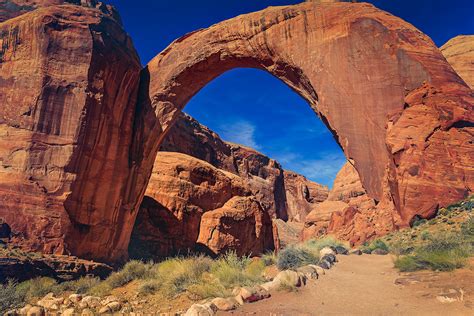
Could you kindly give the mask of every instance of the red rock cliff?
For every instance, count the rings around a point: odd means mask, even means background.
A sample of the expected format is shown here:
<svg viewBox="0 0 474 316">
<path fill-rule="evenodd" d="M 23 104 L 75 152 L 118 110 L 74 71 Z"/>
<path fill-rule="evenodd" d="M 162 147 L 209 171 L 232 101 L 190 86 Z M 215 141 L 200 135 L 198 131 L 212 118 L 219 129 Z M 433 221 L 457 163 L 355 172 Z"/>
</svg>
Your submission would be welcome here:
<svg viewBox="0 0 474 316">
<path fill-rule="evenodd" d="M 130 39 L 113 13 L 105 7 L 91 8 L 72 5 L 57 5 L 45 7 L 0 23 L 0 104 L 0 215 L 11 227 L 18 242 L 26 249 L 54 253 L 71 253 L 80 256 L 106 260 L 116 259 L 124 254 L 128 240 L 126 223 L 133 223 L 134 217 L 120 210 L 119 200 L 123 198 L 123 185 L 127 180 L 129 165 L 129 147 L 131 143 L 132 127 L 139 76 L 141 66 Z"/>
</svg>

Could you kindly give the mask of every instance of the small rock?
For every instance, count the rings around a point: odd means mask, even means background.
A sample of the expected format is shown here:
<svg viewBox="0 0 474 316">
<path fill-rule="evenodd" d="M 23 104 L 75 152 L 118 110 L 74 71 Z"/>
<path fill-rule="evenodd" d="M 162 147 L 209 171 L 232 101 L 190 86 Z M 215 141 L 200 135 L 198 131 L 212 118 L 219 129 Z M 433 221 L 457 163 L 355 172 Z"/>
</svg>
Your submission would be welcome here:
<svg viewBox="0 0 474 316">
<path fill-rule="evenodd" d="M 112 302 L 119 302 L 119 299 L 116 297 L 111 295 L 111 296 L 106 297 L 105 299 L 101 301 L 101 304 L 105 306 L 106 305 L 107 305 Z"/>
<path fill-rule="evenodd" d="M 324 257 L 326 255 L 330 255 L 328 254 L 335 255 L 336 255 L 335 251 L 329 247 L 325 247 L 320 250 L 320 257 Z"/>
<path fill-rule="evenodd" d="M 28 304 L 26 305 L 22 308 L 18 310 L 18 314 L 21 315 L 27 315 L 27 314 L 29 310 L 32 306 L 33 305 Z"/>
<path fill-rule="evenodd" d="M 372 251 L 372 254 L 379 255 L 387 255 L 389 252 L 385 250 L 381 249 L 376 249 Z"/>
<path fill-rule="evenodd" d="M 212 305 L 213 303 L 217 308 L 219 310 L 224 311 L 228 311 L 236 309 L 238 303 L 232 298 L 216 298 L 211 301 Z"/>
<path fill-rule="evenodd" d="M 74 308 L 71 308 L 64 310 L 61 315 L 64 316 L 72 316 L 76 314 L 76 312 Z"/>
<path fill-rule="evenodd" d="M 324 255 L 321 259 L 323 261 L 328 261 L 331 265 L 335 263 L 336 261 L 337 263 L 337 260 L 336 255 L 332 254 L 326 254 L 328 255 Z"/>
<path fill-rule="evenodd" d="M 303 275 L 294 271 L 290 270 L 284 270 L 286 271 L 282 271 L 275 277 L 274 282 L 279 282 L 281 286 L 282 285 L 286 285 L 292 287 L 298 287 L 305 284 L 306 282 L 306 277 Z"/>
<path fill-rule="evenodd" d="M 297 272 L 302 273 L 308 279 L 318 279 L 318 274 L 316 269 L 309 265 L 305 266 L 304 266 L 297 269 Z"/>
<path fill-rule="evenodd" d="M 194 304 L 186 311 L 185 316 L 211 316 L 215 315 L 215 310 L 210 305 L 206 304 Z"/>
<path fill-rule="evenodd" d="M 362 255 L 362 251 L 359 249 L 355 249 L 349 252 L 351 253 L 349 254 L 354 255 Z"/>
<path fill-rule="evenodd" d="M 45 314 L 44 308 L 39 306 L 34 306 L 30 308 L 27 313 L 27 316 L 44 316 Z"/>
<path fill-rule="evenodd" d="M 95 315 L 93 311 L 91 309 L 87 308 L 86 308 L 82 310 L 81 316 L 93 316 Z"/>
<path fill-rule="evenodd" d="M 109 306 L 104 306 L 100 308 L 98 312 L 100 314 L 107 314 L 112 312 Z"/>
<path fill-rule="evenodd" d="M 318 264 L 318 266 L 322 268 L 323 269 L 328 270 L 332 267 L 331 263 L 325 260 L 321 260 Z"/>
<path fill-rule="evenodd" d="M 118 312 L 122 307 L 122 306 L 119 302 L 115 301 L 114 302 L 110 302 L 110 303 L 106 305 L 112 312 Z"/>
<path fill-rule="evenodd" d="M 244 305 L 245 301 L 244 303 L 242 296 L 239 294 L 234 297 L 234 298 L 239 305 Z"/>
<path fill-rule="evenodd" d="M 69 296 L 69 300 L 73 302 L 73 303 L 77 303 L 81 301 L 83 297 L 81 294 L 72 294 Z"/>
<path fill-rule="evenodd" d="M 15 309 L 11 310 L 10 310 L 4 313 L 4 316 L 13 316 L 20 315 L 18 311 Z"/>
<path fill-rule="evenodd" d="M 348 255 L 349 252 L 345 247 L 341 246 L 336 246 L 335 249 L 336 254 Z"/>
<path fill-rule="evenodd" d="M 99 307 L 101 305 L 100 303 L 100 299 L 99 297 L 91 296 L 86 296 L 82 299 L 81 304 L 83 303 L 86 304 L 86 307 L 95 308 Z"/>
</svg>

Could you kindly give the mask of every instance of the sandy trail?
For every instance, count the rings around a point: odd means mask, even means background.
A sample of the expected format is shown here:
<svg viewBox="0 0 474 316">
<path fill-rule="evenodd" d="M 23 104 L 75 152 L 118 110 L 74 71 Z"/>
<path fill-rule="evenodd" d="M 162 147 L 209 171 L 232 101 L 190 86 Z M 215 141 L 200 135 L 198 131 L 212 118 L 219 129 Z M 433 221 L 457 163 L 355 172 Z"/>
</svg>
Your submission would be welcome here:
<svg viewBox="0 0 474 316">
<path fill-rule="evenodd" d="M 266 300 L 242 306 L 238 310 L 226 313 L 218 313 L 218 315 L 365 315 L 474 315 L 474 271 L 469 269 L 448 273 L 421 272 L 409 274 L 401 274 L 394 269 L 391 256 L 362 255 L 364 256 L 338 256 L 340 262 L 318 280 L 309 281 L 307 286 L 296 292 L 290 293 L 280 292 L 272 293 L 272 297 Z M 464 293 L 462 301 L 450 303 L 441 303 L 436 297 L 451 292 L 448 296 L 455 299 L 460 299 L 460 288 Z"/>
</svg>

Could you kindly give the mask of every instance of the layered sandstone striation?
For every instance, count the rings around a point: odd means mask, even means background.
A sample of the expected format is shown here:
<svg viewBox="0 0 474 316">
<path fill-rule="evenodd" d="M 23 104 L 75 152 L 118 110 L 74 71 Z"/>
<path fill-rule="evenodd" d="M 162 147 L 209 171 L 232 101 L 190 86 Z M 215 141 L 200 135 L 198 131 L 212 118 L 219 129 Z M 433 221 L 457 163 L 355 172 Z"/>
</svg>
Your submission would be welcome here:
<svg viewBox="0 0 474 316">
<path fill-rule="evenodd" d="M 114 13 L 104 8 L 92 8 L 73 5 L 58 5 L 45 7 L 0 23 L 0 104 L 0 216 L 12 229 L 13 239 L 25 249 L 50 253 L 72 253 L 80 256 L 113 261 L 124 254 L 120 247 L 127 244 L 134 217 L 133 213 L 123 211 L 118 202 L 124 197 L 123 184 L 127 182 L 129 167 L 129 154 L 139 77 L 140 63 L 131 42 Z"/>
<path fill-rule="evenodd" d="M 443 54 L 447 60 L 452 66 L 459 75 L 470 87 L 474 89 L 474 35 L 461 35 L 456 37 L 455 37 L 443 45 L 440 49 Z"/>
</svg>

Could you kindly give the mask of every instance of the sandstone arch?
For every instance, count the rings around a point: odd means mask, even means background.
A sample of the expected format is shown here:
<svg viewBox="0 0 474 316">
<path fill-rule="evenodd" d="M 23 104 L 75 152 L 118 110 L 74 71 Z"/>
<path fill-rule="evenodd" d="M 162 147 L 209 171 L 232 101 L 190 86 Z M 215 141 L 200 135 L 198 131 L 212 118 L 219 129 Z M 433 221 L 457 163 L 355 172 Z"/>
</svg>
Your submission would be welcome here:
<svg viewBox="0 0 474 316">
<path fill-rule="evenodd" d="M 360 3 L 310 3 L 274 8 L 237 17 L 187 35 L 176 41 L 149 63 L 141 76 L 139 103 L 135 103 L 139 62 L 119 22 L 102 7 L 83 8 L 55 5 L 0 23 L 2 45 L 0 71 L 2 88 L 11 93 L 1 95 L 0 140 L 0 172 L 6 173 L 0 186 L 1 214 L 13 228 L 32 240 L 30 249 L 54 252 L 66 252 L 99 260 L 115 261 L 124 258 L 137 211 L 150 176 L 158 146 L 179 112 L 193 95 L 208 82 L 225 71 L 237 67 L 255 67 L 268 71 L 285 82 L 304 98 L 335 134 L 346 155 L 354 164 L 368 193 L 390 212 L 386 219 L 396 225 L 407 224 L 413 215 L 431 216 L 438 206 L 458 199 L 474 189 L 473 103 L 472 92 L 452 69 L 430 39 L 411 25 L 368 4 Z M 75 71 L 68 58 L 50 58 L 49 54 L 78 57 L 80 71 Z M 45 118 L 35 114 L 46 112 L 56 114 L 54 122 L 44 122 Z M 64 85 L 76 99 L 64 97 Z M 65 31 L 75 35 L 74 40 L 66 40 Z"/>
<path fill-rule="evenodd" d="M 472 158 L 472 123 L 460 124 L 455 122 L 473 122 L 471 91 L 446 62 L 431 40 L 411 25 L 368 4 L 333 3 L 329 4 L 305 3 L 293 6 L 269 8 L 263 11 L 241 16 L 187 35 L 176 41 L 150 62 L 144 72 L 147 81 L 142 90 L 135 136 L 134 161 L 141 166 L 133 177 L 137 184 L 146 182 L 158 146 L 179 112 L 194 94 L 215 77 L 230 69 L 238 67 L 253 67 L 266 70 L 286 83 L 304 98 L 334 134 L 349 160 L 353 162 L 369 195 L 380 202 L 382 207 L 394 210 L 392 218 L 387 218 L 395 225 L 406 225 L 415 214 L 432 215 L 439 205 L 463 196 L 473 188 L 473 171 L 468 160 Z M 412 119 L 416 126 L 408 124 Z"/>
</svg>

